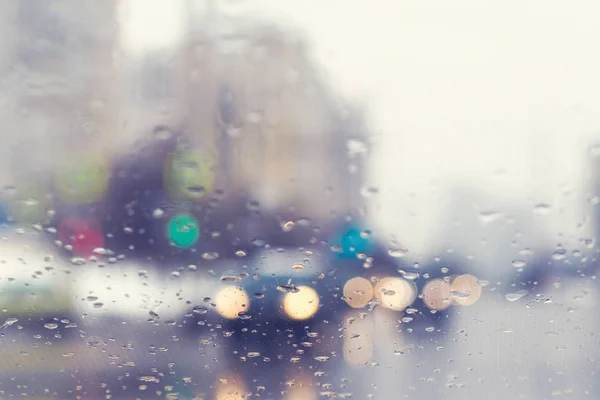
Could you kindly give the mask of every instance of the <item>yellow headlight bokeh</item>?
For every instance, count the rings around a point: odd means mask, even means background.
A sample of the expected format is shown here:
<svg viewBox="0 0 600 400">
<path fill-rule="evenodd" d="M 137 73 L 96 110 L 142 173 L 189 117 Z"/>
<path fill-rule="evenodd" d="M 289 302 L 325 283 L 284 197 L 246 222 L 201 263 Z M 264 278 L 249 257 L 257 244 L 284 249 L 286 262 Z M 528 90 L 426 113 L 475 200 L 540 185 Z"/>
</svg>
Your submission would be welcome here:
<svg viewBox="0 0 600 400">
<path fill-rule="evenodd" d="M 410 305 L 415 301 L 417 294 L 415 284 L 399 277 L 387 277 L 380 280 L 375 286 L 375 298 L 381 303 L 383 307 L 396 311 L 401 311 Z"/>
<path fill-rule="evenodd" d="M 287 316 L 295 320 L 304 320 L 312 317 L 317 312 L 319 305 L 319 297 L 317 292 L 313 288 L 306 286 L 299 286 L 297 292 L 292 292 L 286 293 L 283 299 L 283 307 Z"/>
<path fill-rule="evenodd" d="M 288 390 L 287 389 L 285 394 L 283 398 L 285 400 L 318 400 L 318 396 L 319 392 L 315 386 L 313 382 L 313 378 L 308 374 L 296 373 L 289 371 L 292 373 L 287 376 L 295 377 L 294 378 Z"/>
<path fill-rule="evenodd" d="M 248 310 L 249 308 L 249 297 L 245 291 L 241 287 L 235 286 L 227 286 L 219 291 L 215 297 L 216 311 L 225 318 L 230 319 L 238 318 L 239 314 Z"/>
<path fill-rule="evenodd" d="M 456 277 L 451 284 L 451 292 L 453 299 L 457 304 L 465 306 L 472 305 L 478 301 L 482 294 L 482 288 L 475 276 L 468 274 L 467 274 Z"/>
<path fill-rule="evenodd" d="M 231 373 L 226 373 L 219 377 L 217 382 L 214 396 L 215 400 L 243 400 L 248 398 L 247 390 L 243 379 L 239 375 Z"/>
<path fill-rule="evenodd" d="M 453 302 L 450 285 L 449 283 L 442 279 L 434 279 L 426 283 L 422 291 L 423 299 L 426 306 L 431 310 L 442 311 L 449 307 Z"/>
<path fill-rule="evenodd" d="M 353 308 L 361 308 L 366 306 L 374 297 L 374 291 L 372 283 L 367 279 L 360 277 L 356 277 L 347 281 L 343 289 L 343 295 L 346 302 L 349 305 Z"/>
</svg>

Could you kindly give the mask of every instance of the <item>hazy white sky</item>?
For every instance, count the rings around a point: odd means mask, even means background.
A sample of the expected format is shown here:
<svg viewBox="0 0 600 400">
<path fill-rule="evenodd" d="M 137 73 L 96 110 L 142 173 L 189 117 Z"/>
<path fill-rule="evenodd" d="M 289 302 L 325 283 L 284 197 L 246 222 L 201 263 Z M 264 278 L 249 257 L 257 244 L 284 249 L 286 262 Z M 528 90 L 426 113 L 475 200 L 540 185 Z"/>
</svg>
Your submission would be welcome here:
<svg viewBox="0 0 600 400">
<path fill-rule="evenodd" d="M 259 15 L 299 25 L 308 31 L 318 60 L 326 67 L 332 80 L 348 95 L 360 100 L 368 107 L 377 151 L 373 156 L 373 184 L 379 187 L 376 216 L 384 231 L 395 234 L 405 246 L 420 251 L 440 220 L 447 197 L 446 187 L 455 181 L 467 182 L 481 189 L 531 208 L 539 202 L 552 205 L 546 221 L 553 234 L 583 235 L 574 228 L 580 217 L 582 200 L 579 185 L 586 145 L 600 130 L 600 53 L 596 50 L 600 27 L 595 20 L 600 11 L 600 3 L 589 0 L 570 2 L 546 0 L 487 2 L 468 0 L 414 2 L 406 0 L 310 0 L 299 2 L 278 0 L 214 1 L 219 14 Z M 130 0 L 126 19 L 126 43 L 133 49 L 165 46 L 178 36 L 183 0 Z"/>
</svg>

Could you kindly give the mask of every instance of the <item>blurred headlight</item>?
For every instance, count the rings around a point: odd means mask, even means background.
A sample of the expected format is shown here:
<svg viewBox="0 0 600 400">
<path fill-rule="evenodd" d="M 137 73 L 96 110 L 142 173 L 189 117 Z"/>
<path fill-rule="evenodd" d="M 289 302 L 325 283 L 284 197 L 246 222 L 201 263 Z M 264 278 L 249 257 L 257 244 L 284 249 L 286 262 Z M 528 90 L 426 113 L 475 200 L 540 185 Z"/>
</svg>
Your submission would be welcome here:
<svg viewBox="0 0 600 400">
<path fill-rule="evenodd" d="M 216 309 L 219 314 L 225 318 L 230 319 L 238 318 L 239 314 L 248 310 L 249 308 L 249 297 L 245 291 L 241 287 L 235 286 L 227 286 L 218 292 L 215 298 Z"/>
<path fill-rule="evenodd" d="M 451 284 L 451 294 L 455 302 L 460 305 L 467 306 L 471 305 L 477 302 L 481 296 L 482 292 L 482 288 L 475 276 L 467 274 L 456 277 Z"/>
<path fill-rule="evenodd" d="M 435 279 L 428 282 L 427 283 L 422 290 L 423 300 L 427 307 L 432 310 L 441 311 L 449 307 L 453 303 L 451 292 L 450 284 L 442 279 Z"/>
<path fill-rule="evenodd" d="M 356 277 L 347 281 L 343 289 L 343 295 L 347 304 L 354 308 L 360 308 L 364 307 L 373 299 L 374 293 L 373 286 L 369 280 L 361 277 Z"/>
<path fill-rule="evenodd" d="M 248 397 L 244 383 L 242 378 L 236 374 L 230 373 L 226 373 L 218 379 L 216 386 L 215 395 L 215 400 L 242 400 Z"/>
<path fill-rule="evenodd" d="M 380 280 L 375 286 L 375 298 L 381 303 L 383 307 L 396 311 L 401 311 L 403 310 L 415 301 L 417 293 L 415 285 L 407 280 L 397 277 L 387 277 Z"/>
<path fill-rule="evenodd" d="M 292 292 L 286 293 L 283 299 L 283 307 L 287 316 L 295 320 L 304 320 L 310 318 L 317 312 L 319 305 L 319 297 L 317 293 L 313 288 L 306 286 L 299 286 L 297 292 Z"/>
</svg>

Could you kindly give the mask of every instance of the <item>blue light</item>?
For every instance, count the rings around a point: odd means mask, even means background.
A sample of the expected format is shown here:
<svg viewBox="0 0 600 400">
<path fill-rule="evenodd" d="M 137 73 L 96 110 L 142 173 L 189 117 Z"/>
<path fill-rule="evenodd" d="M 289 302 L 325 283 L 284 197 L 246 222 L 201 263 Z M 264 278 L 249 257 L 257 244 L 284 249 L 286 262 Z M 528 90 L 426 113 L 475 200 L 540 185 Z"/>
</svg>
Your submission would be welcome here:
<svg viewBox="0 0 600 400">
<path fill-rule="evenodd" d="M 363 231 L 354 227 L 347 230 L 334 240 L 331 244 L 335 246 L 341 246 L 341 250 L 336 251 L 337 255 L 342 258 L 356 258 L 357 254 L 363 253 L 368 254 L 372 248 L 372 243 Z"/>
</svg>

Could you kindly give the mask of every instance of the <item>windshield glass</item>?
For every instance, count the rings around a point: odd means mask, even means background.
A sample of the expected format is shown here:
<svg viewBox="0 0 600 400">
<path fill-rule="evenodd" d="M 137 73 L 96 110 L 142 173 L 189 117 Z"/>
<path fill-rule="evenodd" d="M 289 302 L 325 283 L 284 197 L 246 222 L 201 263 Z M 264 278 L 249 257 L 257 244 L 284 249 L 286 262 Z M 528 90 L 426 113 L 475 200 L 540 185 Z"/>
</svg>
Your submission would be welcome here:
<svg viewBox="0 0 600 400">
<path fill-rule="evenodd" d="M 598 281 L 598 206 L 600 202 L 599 58 L 596 49 L 598 4 L 587 0 L 567 5 L 538 0 L 478 3 L 471 0 L 447 2 L 228 0 L 24 0 L 0 2 L 0 116 L 3 122 L 0 157 L 0 399 L 308 399 L 599 399 L 600 387 L 596 382 Z"/>
</svg>

